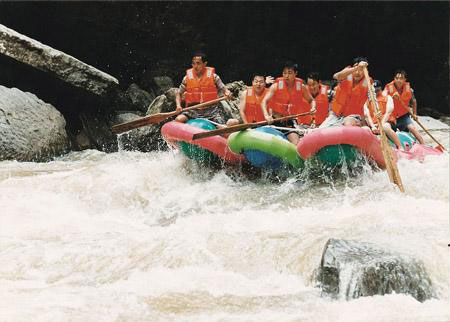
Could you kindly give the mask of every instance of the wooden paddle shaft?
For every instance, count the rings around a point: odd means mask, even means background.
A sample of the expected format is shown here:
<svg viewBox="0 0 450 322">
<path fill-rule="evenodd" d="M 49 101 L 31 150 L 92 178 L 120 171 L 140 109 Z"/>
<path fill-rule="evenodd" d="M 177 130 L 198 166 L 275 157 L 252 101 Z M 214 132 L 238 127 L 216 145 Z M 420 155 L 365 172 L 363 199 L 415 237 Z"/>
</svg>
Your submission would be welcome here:
<svg viewBox="0 0 450 322">
<path fill-rule="evenodd" d="M 266 125 L 268 124 L 267 120 L 254 123 L 240 124 L 231 126 L 221 129 L 214 130 L 197 133 L 193 135 L 193 140 L 199 139 L 212 136 L 235 132 L 240 131 L 251 128 L 259 127 L 260 126 Z M 273 120 L 273 122 L 277 122 L 284 121 L 296 118 L 300 116 L 311 115 L 311 111 L 306 113 L 297 114 L 278 118 Z"/>
<path fill-rule="evenodd" d="M 399 188 L 400 192 L 404 192 L 404 189 L 400 175 L 396 164 L 393 160 L 393 152 L 390 146 L 388 141 L 387 136 L 382 126 L 380 116 L 380 112 L 378 109 L 376 102 L 375 94 L 373 90 L 367 68 L 365 66 L 363 70 L 367 84 L 369 96 L 369 109 L 371 105 L 374 112 L 375 116 L 381 136 L 381 147 L 383 156 L 386 164 L 386 168 L 391 182 L 395 183 Z"/>
<path fill-rule="evenodd" d="M 114 125 L 111 129 L 114 134 L 119 134 L 137 128 L 151 124 L 159 123 L 169 118 L 177 115 L 183 112 L 208 106 L 219 102 L 227 98 L 226 97 L 222 97 L 217 99 L 206 102 L 199 104 L 186 108 L 181 111 L 176 111 L 164 113 L 159 113 L 151 115 L 146 116 L 135 120 L 123 123 L 116 125 Z"/>
</svg>

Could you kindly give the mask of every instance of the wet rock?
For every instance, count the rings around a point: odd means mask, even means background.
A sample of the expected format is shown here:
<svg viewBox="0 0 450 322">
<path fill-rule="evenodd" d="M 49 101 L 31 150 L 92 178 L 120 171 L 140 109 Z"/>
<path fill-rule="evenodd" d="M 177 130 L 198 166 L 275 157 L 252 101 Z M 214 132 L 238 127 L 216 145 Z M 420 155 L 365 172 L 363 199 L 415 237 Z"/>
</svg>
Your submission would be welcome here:
<svg viewBox="0 0 450 322">
<path fill-rule="evenodd" d="M 157 124 L 144 126 L 124 133 L 117 136 L 117 140 L 120 150 L 135 151 L 148 152 L 156 150 L 161 150 L 166 149 L 166 145 L 163 140 L 160 134 L 160 129 L 163 123 Z M 132 113 L 122 113 L 117 115 L 115 120 L 115 124 L 125 123 L 136 119 L 142 116 Z"/>
<path fill-rule="evenodd" d="M 86 111 L 79 114 L 79 117 L 82 123 L 84 135 L 88 138 L 90 144 L 89 148 L 93 148 L 101 151 L 108 152 L 116 152 L 118 149 L 116 137 L 112 132 L 110 127 L 111 127 L 109 119 L 111 116 L 104 111 L 100 108 L 89 111 Z"/>
<path fill-rule="evenodd" d="M 389 252 L 372 244 L 345 240 L 331 239 L 326 243 L 323 253 L 320 267 L 317 273 L 317 281 L 323 292 L 335 298 L 354 299 L 363 296 L 368 296 L 389 294 L 393 292 L 407 294 L 422 302 L 435 296 L 431 281 L 422 263 L 417 260 L 406 255 Z"/>
<path fill-rule="evenodd" d="M 48 73 L 74 86 L 79 87 L 98 95 L 106 95 L 113 89 L 117 87 L 118 83 L 117 79 L 65 53 L 45 45 L 33 39 L 19 33 L 0 24 L 0 53 L 10 57 L 16 60 Z"/>
<path fill-rule="evenodd" d="M 125 93 L 134 109 L 144 112 L 146 112 L 150 103 L 156 98 L 153 94 L 141 89 L 138 85 L 133 83 L 129 87 Z"/>
<path fill-rule="evenodd" d="M 63 116 L 56 108 L 51 105 L 46 103 L 31 93 L 23 92 L 16 88 L 7 88 L 0 85 L 0 160 L 37 161 L 46 161 L 67 151 L 70 147 L 70 142 L 65 128 L 66 122 Z"/>
<path fill-rule="evenodd" d="M 174 92 L 173 90 L 171 91 L 165 92 L 169 95 L 164 94 L 157 97 L 155 99 L 149 106 L 147 110 L 146 115 L 149 115 L 158 113 L 163 112 L 170 112 L 176 110 L 176 106 Z"/>
<path fill-rule="evenodd" d="M 442 116 L 440 119 L 440 121 L 448 125 L 449 127 L 450 125 L 450 117 L 446 116 Z"/>
<path fill-rule="evenodd" d="M 153 84 L 154 82 L 153 90 L 155 91 L 156 95 L 160 95 L 163 94 L 170 89 L 174 87 L 174 84 L 171 78 L 167 76 L 155 76 L 157 77 L 153 77 Z"/>
<path fill-rule="evenodd" d="M 222 101 L 219 103 L 222 105 L 224 112 L 224 119 L 227 120 L 231 118 L 235 118 L 242 122 L 242 120 L 239 111 L 239 104 L 240 100 L 239 97 L 239 93 L 247 89 L 247 87 L 243 81 L 234 81 L 236 82 L 229 83 L 225 85 L 232 94 L 233 98 L 234 99 Z"/>
</svg>

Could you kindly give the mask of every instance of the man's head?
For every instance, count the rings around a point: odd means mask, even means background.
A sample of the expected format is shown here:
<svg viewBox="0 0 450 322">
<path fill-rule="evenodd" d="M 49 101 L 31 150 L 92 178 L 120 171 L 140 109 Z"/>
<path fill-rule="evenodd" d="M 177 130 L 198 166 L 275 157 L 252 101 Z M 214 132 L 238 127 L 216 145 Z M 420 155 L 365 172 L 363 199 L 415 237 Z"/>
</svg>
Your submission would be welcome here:
<svg viewBox="0 0 450 322">
<path fill-rule="evenodd" d="M 359 82 L 364 76 L 364 74 L 362 70 L 360 69 L 358 69 L 352 73 L 353 80 L 357 82 Z M 351 66 L 355 67 L 361 62 L 363 61 L 368 63 L 368 59 L 365 57 L 357 57 L 353 59 L 353 65 Z"/>
<path fill-rule="evenodd" d="M 399 69 L 400 70 L 396 70 L 394 76 L 394 82 L 397 88 L 402 88 L 406 80 L 407 76 L 407 75 L 406 71 Z"/>
<path fill-rule="evenodd" d="M 256 73 L 253 77 L 252 84 L 255 88 L 258 93 L 262 91 L 265 87 L 265 77 L 261 75 L 257 74 Z"/>
<path fill-rule="evenodd" d="M 295 79 L 297 75 L 298 71 L 298 65 L 294 63 L 291 61 L 287 61 L 283 66 L 283 75 L 284 79 L 288 82 L 293 82 Z"/>
<path fill-rule="evenodd" d="M 207 55 L 202 52 L 196 52 L 193 54 L 192 61 L 192 66 L 195 72 L 199 73 L 200 72 L 206 67 L 207 63 Z"/>
<path fill-rule="evenodd" d="M 316 72 L 312 72 L 308 74 L 307 81 L 307 85 L 310 92 L 313 96 L 316 96 L 318 94 L 320 86 L 320 78 L 318 73 Z"/>
<path fill-rule="evenodd" d="M 374 85 L 375 93 L 378 94 L 382 91 L 382 85 L 381 81 L 377 80 L 374 80 L 373 87 Z"/>
</svg>

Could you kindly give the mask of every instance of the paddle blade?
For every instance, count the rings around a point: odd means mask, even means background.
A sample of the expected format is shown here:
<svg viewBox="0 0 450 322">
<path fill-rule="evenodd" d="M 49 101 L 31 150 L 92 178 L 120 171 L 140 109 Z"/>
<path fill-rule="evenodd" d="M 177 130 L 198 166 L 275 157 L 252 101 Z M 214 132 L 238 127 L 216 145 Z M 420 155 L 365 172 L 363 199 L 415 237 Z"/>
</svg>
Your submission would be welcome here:
<svg viewBox="0 0 450 322">
<path fill-rule="evenodd" d="M 126 132 L 133 129 L 141 127 L 147 125 L 160 123 L 170 117 L 179 114 L 177 113 L 179 112 L 175 111 L 174 112 L 162 113 L 155 114 L 140 118 L 137 119 L 132 121 L 119 124 L 112 126 L 111 130 L 114 134 L 118 134 Z"/>
</svg>

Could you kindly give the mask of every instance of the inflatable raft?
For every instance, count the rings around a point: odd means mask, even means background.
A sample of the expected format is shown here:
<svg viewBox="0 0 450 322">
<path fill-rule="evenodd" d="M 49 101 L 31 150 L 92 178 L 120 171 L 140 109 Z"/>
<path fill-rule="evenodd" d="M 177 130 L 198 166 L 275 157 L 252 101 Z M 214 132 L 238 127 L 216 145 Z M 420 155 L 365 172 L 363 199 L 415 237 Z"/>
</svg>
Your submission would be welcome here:
<svg viewBox="0 0 450 322">
<path fill-rule="evenodd" d="M 183 123 L 172 121 L 164 124 L 161 129 L 161 133 L 165 141 L 174 148 L 179 150 L 190 159 L 203 163 L 210 164 L 215 164 L 223 162 L 228 163 L 237 163 L 245 161 L 245 156 L 233 153 L 229 148 L 227 144 L 227 140 L 221 136 L 213 136 L 193 141 L 192 136 L 197 133 L 203 132 L 206 130 L 212 130 L 217 128 L 209 121 L 202 119 L 193 119 Z"/>
<path fill-rule="evenodd" d="M 332 127 L 314 130 L 307 134 L 302 138 L 297 146 L 298 153 L 304 161 L 312 157 L 316 157 L 323 163 L 327 165 L 335 165 L 340 162 L 345 161 L 350 163 L 354 161 L 358 152 L 375 162 L 383 170 L 386 166 L 382 152 L 379 138 L 375 135 L 367 128 L 344 126 L 339 127 Z M 412 135 L 406 132 L 396 132 L 405 151 L 398 150 L 392 142 L 390 142 L 397 158 L 416 159 L 422 161 L 426 155 L 435 155 L 443 153 L 439 149 L 419 144 Z"/>
<path fill-rule="evenodd" d="M 243 154 L 252 166 L 260 168 L 275 170 L 285 167 L 291 167 L 295 169 L 300 169 L 303 165 L 303 161 L 299 156 L 296 150 L 296 146 L 288 141 L 286 136 L 281 132 L 270 127 L 260 127 L 253 130 L 242 131 L 231 134 L 228 139 L 228 145 L 231 151 L 237 154 Z"/>
<path fill-rule="evenodd" d="M 231 151 L 237 154 L 243 154 L 254 167 L 277 170 L 284 166 L 288 166 L 297 170 L 303 168 L 305 161 L 314 158 L 327 168 L 334 168 L 345 164 L 351 167 L 364 158 L 374 162 L 382 169 L 386 167 L 382 152 L 379 138 L 367 128 L 353 127 L 346 127 L 342 126 L 311 130 L 301 138 L 299 144 L 294 147 L 281 132 L 269 127 L 263 127 L 252 130 L 243 131 L 231 134 L 228 139 L 228 145 Z M 396 158 L 402 158 L 423 160 L 426 155 L 441 154 L 440 150 L 431 147 L 418 144 L 410 134 L 405 132 L 397 132 L 399 138 L 405 151 L 396 150 L 395 145 L 391 142 Z"/>
</svg>

